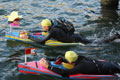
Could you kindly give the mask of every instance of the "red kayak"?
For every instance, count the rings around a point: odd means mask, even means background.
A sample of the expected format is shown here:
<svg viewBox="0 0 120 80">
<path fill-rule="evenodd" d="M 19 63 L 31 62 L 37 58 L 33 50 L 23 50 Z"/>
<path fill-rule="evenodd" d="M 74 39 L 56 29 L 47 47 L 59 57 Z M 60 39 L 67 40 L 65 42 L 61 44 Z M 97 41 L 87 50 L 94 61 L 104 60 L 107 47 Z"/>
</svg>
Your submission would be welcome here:
<svg viewBox="0 0 120 80">
<path fill-rule="evenodd" d="M 41 65 L 39 61 L 35 61 L 31 62 L 27 62 L 26 64 L 24 63 L 20 63 L 18 64 L 19 72 L 23 73 L 36 74 L 40 74 L 45 75 L 43 74 L 50 75 L 59 77 L 63 77 L 62 76 L 52 71 L 45 68 Z M 90 79 L 103 78 L 112 78 L 117 76 L 114 75 L 96 75 L 92 74 L 94 75 L 90 74 L 73 74 L 68 76 L 70 77 L 68 78 L 73 79 Z M 63 68 L 63 66 L 61 65 L 54 64 L 54 62 L 53 61 L 49 62 L 52 63 L 50 64 L 56 67 L 60 67 Z"/>
</svg>

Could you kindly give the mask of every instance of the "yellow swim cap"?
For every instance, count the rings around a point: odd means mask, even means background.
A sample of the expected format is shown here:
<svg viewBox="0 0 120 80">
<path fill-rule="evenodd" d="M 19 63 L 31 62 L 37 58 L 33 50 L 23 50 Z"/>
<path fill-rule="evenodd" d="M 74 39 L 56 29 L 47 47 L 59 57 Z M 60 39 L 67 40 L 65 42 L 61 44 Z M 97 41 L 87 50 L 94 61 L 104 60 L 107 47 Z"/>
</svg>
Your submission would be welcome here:
<svg viewBox="0 0 120 80">
<path fill-rule="evenodd" d="M 51 26 L 52 24 L 50 20 L 48 19 L 44 19 L 43 21 L 42 19 L 41 25 L 44 26 Z"/>
<path fill-rule="evenodd" d="M 73 51 L 67 51 L 65 54 L 65 58 L 67 61 L 71 63 L 76 61 L 78 59 L 78 55 Z"/>
</svg>

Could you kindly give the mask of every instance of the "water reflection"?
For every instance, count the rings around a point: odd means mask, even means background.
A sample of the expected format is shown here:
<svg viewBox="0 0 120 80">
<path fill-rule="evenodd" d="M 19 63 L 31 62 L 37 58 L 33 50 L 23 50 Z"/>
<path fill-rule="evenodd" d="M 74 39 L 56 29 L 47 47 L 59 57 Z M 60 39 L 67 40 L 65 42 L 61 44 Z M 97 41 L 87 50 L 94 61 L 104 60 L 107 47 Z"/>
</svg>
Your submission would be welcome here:
<svg viewBox="0 0 120 80">
<path fill-rule="evenodd" d="M 102 6 L 101 11 L 102 16 L 101 21 L 103 20 L 109 23 L 109 22 L 113 22 L 111 23 L 113 24 L 118 21 L 119 15 L 118 17 L 117 8 L 113 9 L 115 8 L 107 8 Z"/>
</svg>

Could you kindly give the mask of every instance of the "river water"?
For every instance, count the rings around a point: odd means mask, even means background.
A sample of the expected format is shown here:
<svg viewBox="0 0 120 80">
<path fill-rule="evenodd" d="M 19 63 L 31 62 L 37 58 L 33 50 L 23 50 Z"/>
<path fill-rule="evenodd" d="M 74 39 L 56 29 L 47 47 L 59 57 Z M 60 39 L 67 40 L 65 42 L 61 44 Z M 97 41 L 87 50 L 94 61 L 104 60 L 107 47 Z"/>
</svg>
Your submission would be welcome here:
<svg viewBox="0 0 120 80">
<path fill-rule="evenodd" d="M 59 55 L 64 55 L 65 51 L 72 50 L 78 53 L 79 54 L 96 59 L 102 59 L 119 63 L 120 61 L 120 54 L 119 56 L 120 48 L 120 44 L 115 42 L 113 42 L 105 44 L 89 44 L 85 46 L 75 46 L 59 47 L 39 46 L 41 45 L 35 46 L 31 45 L 20 42 L 12 41 L 7 41 L 4 36 L 6 35 L 4 33 L 9 31 L 9 26 L 7 22 L 7 19 L 3 16 L 8 14 L 13 11 L 18 11 L 21 16 L 22 14 L 23 18 L 21 21 L 21 25 L 25 31 L 26 30 L 41 29 L 40 26 L 40 21 L 45 18 L 51 18 L 64 17 L 73 23 L 75 27 L 76 31 L 81 33 L 86 37 L 90 39 L 97 39 L 103 37 L 109 36 L 116 31 L 119 31 L 120 27 L 120 19 L 119 14 L 120 12 L 119 5 L 117 10 L 111 10 L 102 8 L 100 4 L 100 0 L 0 0 L 0 72 L 1 72 L 0 76 L 0 80 L 67 80 L 63 78 L 59 78 L 45 75 L 38 75 L 22 74 L 18 72 L 17 65 L 19 63 L 24 62 L 24 49 L 30 47 L 36 47 L 37 56 L 31 56 L 31 54 L 28 58 L 28 62 L 29 61 L 39 60 L 41 57 L 46 56 L 51 57 L 55 57 Z M 120 78 L 115 78 L 111 80 L 119 80 Z M 107 79 L 103 79 L 101 80 L 105 80 Z"/>
</svg>

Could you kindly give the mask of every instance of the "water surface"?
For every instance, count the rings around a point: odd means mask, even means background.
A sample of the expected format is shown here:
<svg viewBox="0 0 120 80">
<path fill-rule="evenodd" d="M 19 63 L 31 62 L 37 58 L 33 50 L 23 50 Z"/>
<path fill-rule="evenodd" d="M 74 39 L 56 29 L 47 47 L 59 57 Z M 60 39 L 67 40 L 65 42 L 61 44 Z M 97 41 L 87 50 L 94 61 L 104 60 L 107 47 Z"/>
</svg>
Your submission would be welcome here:
<svg viewBox="0 0 120 80">
<path fill-rule="evenodd" d="M 24 30 L 41 29 L 40 25 L 40 21 L 45 18 L 50 18 L 65 17 L 65 18 L 73 23 L 75 27 L 76 31 L 81 33 L 86 37 L 90 39 L 95 39 L 108 36 L 115 32 L 115 31 L 119 31 L 120 27 L 120 24 L 119 11 L 120 13 L 119 6 L 117 10 L 107 10 L 102 8 L 100 4 L 100 0 L 0 0 L 0 72 L 1 72 L 0 76 L 0 80 L 67 80 L 63 78 L 61 78 L 53 77 L 45 75 L 40 75 L 22 74 L 18 72 L 17 65 L 19 63 L 24 62 L 24 49 L 28 47 L 36 47 L 37 49 L 37 56 L 30 56 L 28 57 L 28 61 L 38 60 L 42 57 L 44 56 L 55 57 L 59 55 L 64 55 L 65 51 L 72 50 L 76 51 L 79 54 L 89 57 L 97 59 L 102 59 L 119 63 L 120 61 L 120 54 L 119 56 L 120 48 L 119 50 L 120 44 L 118 43 L 114 43 L 114 42 L 107 44 L 101 44 L 97 45 L 95 44 L 91 44 L 84 46 L 76 46 L 62 47 L 58 47 L 40 46 L 42 45 L 35 46 L 28 44 L 23 43 L 14 41 L 6 41 L 4 34 L 5 32 L 9 31 L 9 26 L 7 22 L 7 20 L 4 16 L 15 10 L 19 12 L 20 15 L 23 15 L 23 19 L 21 21 L 21 26 L 23 26 L 23 29 L 18 29 L 20 30 Z M 117 80 L 120 78 L 114 78 L 116 79 L 111 79 L 113 80 Z M 105 80 L 107 79 L 103 79 L 101 80 Z"/>
</svg>

